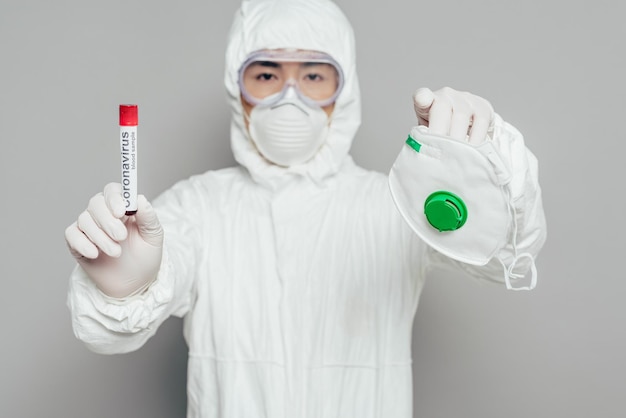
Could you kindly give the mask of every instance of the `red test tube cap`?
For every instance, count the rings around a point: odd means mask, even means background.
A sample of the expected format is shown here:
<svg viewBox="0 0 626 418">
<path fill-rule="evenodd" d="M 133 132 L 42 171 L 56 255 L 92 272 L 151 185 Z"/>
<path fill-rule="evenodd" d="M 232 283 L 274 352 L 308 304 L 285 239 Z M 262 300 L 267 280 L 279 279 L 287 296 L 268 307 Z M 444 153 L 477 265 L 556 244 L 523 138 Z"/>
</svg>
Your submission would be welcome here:
<svg viewBox="0 0 626 418">
<path fill-rule="evenodd" d="M 131 104 L 123 104 L 119 106 L 119 126 L 138 126 L 138 109 L 137 105 Z"/>
</svg>

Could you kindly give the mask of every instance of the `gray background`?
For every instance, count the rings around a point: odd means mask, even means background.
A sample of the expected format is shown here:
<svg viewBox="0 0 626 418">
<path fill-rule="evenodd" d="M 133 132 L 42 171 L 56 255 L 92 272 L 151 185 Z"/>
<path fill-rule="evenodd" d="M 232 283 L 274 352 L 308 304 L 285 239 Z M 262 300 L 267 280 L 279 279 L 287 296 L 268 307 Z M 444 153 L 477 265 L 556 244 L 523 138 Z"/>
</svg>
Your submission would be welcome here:
<svg viewBox="0 0 626 418">
<path fill-rule="evenodd" d="M 550 237 L 538 261 L 540 280 L 536 291 L 519 293 L 440 273 L 428 281 L 414 324 L 415 417 L 623 417 L 626 368 L 624 241 L 624 120 L 626 96 L 623 17 L 626 8 L 617 1 L 465 1 L 338 1 L 355 27 L 363 102 L 363 122 L 352 151 L 357 162 L 368 168 L 387 171 L 414 121 L 411 98 L 414 88 L 450 86 L 489 98 L 497 112 L 520 129 L 539 160 Z M 109 357 L 92 354 L 74 339 L 65 302 L 68 276 L 74 263 L 64 246 L 63 231 L 105 183 L 118 180 L 117 104 L 128 102 L 140 103 L 140 179 L 142 192 L 151 198 L 180 179 L 195 173 L 233 165 L 228 139 L 229 112 L 222 83 L 223 57 L 227 32 L 237 1 L 152 1 L 148 0 L 66 1 L 0 1 L 0 194 L 0 276 L 1 280 L 0 411 L 1 417 L 183 417 L 185 409 L 186 349 L 181 334 L 181 320 L 171 318 L 139 352 Z"/>
</svg>

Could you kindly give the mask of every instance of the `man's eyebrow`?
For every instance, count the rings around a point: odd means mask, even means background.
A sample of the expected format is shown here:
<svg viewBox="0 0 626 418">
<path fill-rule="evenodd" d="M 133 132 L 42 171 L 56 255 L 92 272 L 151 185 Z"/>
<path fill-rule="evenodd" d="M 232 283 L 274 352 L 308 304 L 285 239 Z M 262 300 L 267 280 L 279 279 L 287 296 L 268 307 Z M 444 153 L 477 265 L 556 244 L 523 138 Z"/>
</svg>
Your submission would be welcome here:
<svg viewBox="0 0 626 418">
<path fill-rule="evenodd" d="M 265 67 L 269 67 L 276 68 L 280 67 L 280 64 L 276 62 L 270 61 L 257 61 L 253 63 L 253 65 L 257 65 Z"/>
<path fill-rule="evenodd" d="M 252 63 L 252 65 L 266 67 L 275 68 L 279 68 L 282 66 L 280 62 L 270 61 L 256 61 Z M 300 64 L 306 67 L 310 67 L 324 65 L 330 65 L 330 64 L 322 62 L 316 62 L 306 61 L 308 62 L 303 62 Z"/>
</svg>

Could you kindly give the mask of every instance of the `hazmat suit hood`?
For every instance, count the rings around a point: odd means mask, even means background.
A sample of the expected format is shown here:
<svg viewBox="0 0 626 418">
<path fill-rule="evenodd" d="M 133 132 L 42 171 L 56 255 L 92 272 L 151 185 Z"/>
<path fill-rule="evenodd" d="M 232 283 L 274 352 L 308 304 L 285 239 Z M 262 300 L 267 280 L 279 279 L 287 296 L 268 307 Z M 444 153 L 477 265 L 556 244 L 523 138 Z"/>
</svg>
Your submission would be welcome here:
<svg viewBox="0 0 626 418">
<path fill-rule="evenodd" d="M 244 0 L 235 15 L 234 21 L 230 31 L 226 53 L 225 83 L 232 112 L 231 131 L 231 145 L 236 161 L 247 169 L 255 181 L 271 188 L 276 188 L 297 176 L 306 176 L 318 184 L 338 172 L 345 161 L 350 159 L 348 153 L 354 136 L 361 122 L 360 96 L 355 65 L 356 61 L 354 35 L 351 25 L 341 10 L 330 0 Z M 259 152 L 250 138 L 244 123 L 244 112 L 241 102 L 238 80 L 238 71 L 251 52 L 266 49 L 284 49 L 288 48 L 324 52 L 334 58 L 342 68 L 345 80 L 343 88 L 335 103 L 327 139 L 314 157 L 305 163 L 288 167 L 277 166 L 266 160 Z"/>
</svg>

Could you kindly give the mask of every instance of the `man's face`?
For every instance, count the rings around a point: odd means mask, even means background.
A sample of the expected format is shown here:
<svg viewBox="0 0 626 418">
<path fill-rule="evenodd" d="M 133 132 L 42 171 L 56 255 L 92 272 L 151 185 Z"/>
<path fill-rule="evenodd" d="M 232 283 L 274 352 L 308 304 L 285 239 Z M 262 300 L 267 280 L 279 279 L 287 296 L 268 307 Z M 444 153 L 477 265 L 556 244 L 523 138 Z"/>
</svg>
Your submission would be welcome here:
<svg viewBox="0 0 626 418">
<path fill-rule="evenodd" d="M 325 53 L 301 50 L 279 50 L 260 50 L 251 54 L 241 67 L 238 74 L 241 102 L 245 113 L 243 121 L 248 132 L 259 153 L 268 161 L 279 166 L 287 167 L 300 164 L 310 160 L 321 148 L 327 139 L 336 100 L 340 93 L 343 85 L 343 74 L 337 62 Z"/>
</svg>

